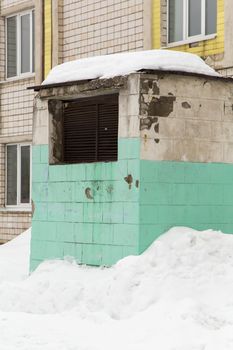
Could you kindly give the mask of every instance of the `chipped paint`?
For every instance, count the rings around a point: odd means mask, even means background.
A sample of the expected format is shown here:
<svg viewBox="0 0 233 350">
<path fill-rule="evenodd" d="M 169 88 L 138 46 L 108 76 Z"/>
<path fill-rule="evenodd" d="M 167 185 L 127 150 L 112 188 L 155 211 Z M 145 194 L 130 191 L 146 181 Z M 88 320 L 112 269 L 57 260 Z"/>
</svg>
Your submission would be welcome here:
<svg viewBox="0 0 233 350">
<path fill-rule="evenodd" d="M 155 133 L 159 133 L 159 123 L 158 123 L 154 125 L 154 129 Z"/>
<path fill-rule="evenodd" d="M 185 109 L 190 109 L 191 107 L 191 105 L 186 101 L 182 103 L 182 107 Z"/>
<path fill-rule="evenodd" d="M 148 116 L 156 116 L 167 117 L 172 113 L 173 109 L 174 102 L 176 99 L 176 97 L 170 96 L 162 96 L 160 97 L 153 97 L 151 101 L 148 106 Z"/>
<path fill-rule="evenodd" d="M 144 94 L 148 94 L 159 95 L 160 93 L 160 89 L 159 89 L 157 80 L 145 79 L 141 81 L 141 93 Z"/>
<path fill-rule="evenodd" d="M 51 138 L 50 136 L 51 141 L 50 164 L 55 164 L 63 162 L 63 102 L 58 100 L 50 100 L 48 103 L 48 108 L 50 116 L 51 116 L 50 120 Z"/>
<path fill-rule="evenodd" d="M 151 128 L 152 124 L 156 123 L 158 122 L 158 118 L 156 117 L 147 117 L 145 118 L 141 118 L 140 121 L 140 130 L 147 130 L 145 129 L 149 130 Z"/>
<path fill-rule="evenodd" d="M 159 96 L 160 90 L 158 87 L 158 82 L 157 80 L 141 78 L 140 103 L 140 115 L 148 117 L 168 117 L 172 112 L 174 108 L 174 102 L 176 101 L 176 97 L 169 93 L 168 96 Z M 149 127 L 151 127 L 150 120 L 145 120 L 145 123 L 148 123 Z"/>
<path fill-rule="evenodd" d="M 89 187 L 85 189 L 85 194 L 88 199 L 94 199 L 94 198 L 91 193 L 91 187 L 90 189 Z"/>
</svg>

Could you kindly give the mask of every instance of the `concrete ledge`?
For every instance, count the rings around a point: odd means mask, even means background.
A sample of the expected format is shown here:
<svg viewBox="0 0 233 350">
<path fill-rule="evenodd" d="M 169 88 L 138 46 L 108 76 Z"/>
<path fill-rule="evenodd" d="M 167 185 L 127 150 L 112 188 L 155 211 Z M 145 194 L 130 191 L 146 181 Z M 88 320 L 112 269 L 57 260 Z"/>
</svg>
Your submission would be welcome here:
<svg viewBox="0 0 233 350">
<path fill-rule="evenodd" d="M 29 135 L 18 135 L 10 136 L 0 137 L 0 144 L 6 144 L 18 142 L 32 142 L 32 134 L 27 134 Z"/>
<path fill-rule="evenodd" d="M 8 16 L 13 14 L 16 13 L 27 10 L 28 9 L 33 8 L 35 5 L 35 1 L 33 0 L 27 0 L 19 4 L 14 4 L 16 5 L 9 6 L 5 8 L 2 8 L 1 11 L 0 15 L 3 16 Z"/>
</svg>

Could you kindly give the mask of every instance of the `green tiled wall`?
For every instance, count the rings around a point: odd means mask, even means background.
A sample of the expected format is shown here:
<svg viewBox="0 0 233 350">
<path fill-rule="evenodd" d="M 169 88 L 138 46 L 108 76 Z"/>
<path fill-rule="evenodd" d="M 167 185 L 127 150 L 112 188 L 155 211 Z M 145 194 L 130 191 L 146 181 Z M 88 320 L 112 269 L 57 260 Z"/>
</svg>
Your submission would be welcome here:
<svg viewBox="0 0 233 350">
<path fill-rule="evenodd" d="M 118 162 L 66 165 L 48 165 L 48 147 L 44 145 L 33 147 L 33 182 L 32 186 L 35 209 L 32 226 L 31 259 L 31 269 L 34 269 L 43 259 L 62 258 L 72 255 L 78 262 L 93 265 L 111 265 L 121 258 L 131 254 L 138 254 L 142 252 L 160 235 L 173 226 L 187 226 L 201 230 L 210 228 L 233 234 L 233 164 L 154 161 L 139 160 L 139 139 L 119 139 L 119 158 Z M 133 179 L 132 184 L 128 184 L 124 179 L 130 174 Z M 88 199 L 85 189 L 90 189 Z"/>
<path fill-rule="evenodd" d="M 140 165 L 139 156 L 140 145 L 139 139 L 120 139 L 118 143 L 118 161 L 105 163 L 58 165 L 48 165 L 48 145 L 33 146 L 33 167 L 32 198 L 35 204 L 35 210 L 32 222 L 31 269 L 34 269 L 43 259 L 61 258 L 68 256 L 72 256 L 79 262 L 92 265 L 111 265 L 121 258 L 131 254 L 138 254 L 139 248 L 139 190 L 138 186 Z M 125 180 L 128 175 L 132 175 L 133 181 L 130 186 Z M 89 189 L 89 199 L 85 192 Z"/>
<path fill-rule="evenodd" d="M 140 165 L 140 178 L 141 182 L 140 191 L 140 231 L 139 240 L 140 252 L 144 251 L 158 236 L 173 226 L 186 226 L 201 230 L 210 229 L 221 230 L 226 233 L 233 233 L 233 165 L 229 164 L 215 163 L 201 163 L 154 161 L 141 160 Z"/>
</svg>

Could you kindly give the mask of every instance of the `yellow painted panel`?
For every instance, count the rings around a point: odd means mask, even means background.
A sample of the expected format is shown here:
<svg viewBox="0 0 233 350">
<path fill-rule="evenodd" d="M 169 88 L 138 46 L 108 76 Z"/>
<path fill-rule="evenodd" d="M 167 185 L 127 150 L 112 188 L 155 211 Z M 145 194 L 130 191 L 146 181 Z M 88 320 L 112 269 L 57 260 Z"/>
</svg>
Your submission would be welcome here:
<svg viewBox="0 0 233 350">
<path fill-rule="evenodd" d="M 52 63 L 52 0 L 44 0 L 44 76 L 45 78 L 51 69 Z"/>
<path fill-rule="evenodd" d="M 161 32 L 160 28 L 161 22 L 161 15 L 160 4 L 160 0 L 152 0 L 152 15 L 153 13 L 152 20 L 152 42 L 153 48 L 157 49 L 160 48 L 161 44 L 160 42 Z"/>
<path fill-rule="evenodd" d="M 197 54 L 204 57 L 215 54 L 219 54 L 224 52 L 224 0 L 217 0 L 217 33 L 216 38 L 196 43 L 195 47 L 189 47 L 192 45 L 181 45 L 170 48 L 173 50 L 189 52 Z M 161 47 L 161 16 L 158 16 L 161 12 L 160 0 L 152 0 L 153 7 L 152 9 L 153 13 L 152 28 L 153 48 L 157 49 Z"/>
</svg>

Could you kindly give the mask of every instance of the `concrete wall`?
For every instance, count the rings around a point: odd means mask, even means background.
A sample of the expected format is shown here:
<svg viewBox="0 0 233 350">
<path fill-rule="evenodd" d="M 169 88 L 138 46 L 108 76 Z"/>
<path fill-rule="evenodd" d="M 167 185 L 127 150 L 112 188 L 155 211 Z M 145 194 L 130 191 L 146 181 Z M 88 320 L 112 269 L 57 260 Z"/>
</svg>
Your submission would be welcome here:
<svg viewBox="0 0 233 350">
<path fill-rule="evenodd" d="M 139 244 L 141 253 L 159 235 L 174 226 L 188 226 L 199 230 L 214 229 L 229 233 L 233 232 L 233 120 L 233 84 L 222 80 L 167 74 L 160 74 L 156 76 L 141 76 L 140 115 L 141 153 L 140 170 L 140 240 Z"/>
<path fill-rule="evenodd" d="M 212 162 L 233 163 L 233 88 L 232 83 L 224 80 L 219 80 L 206 78 L 167 74 L 161 73 L 154 77 L 147 75 L 141 78 L 140 112 L 141 134 L 141 159 L 150 160 L 165 160 L 199 162 Z"/>
<path fill-rule="evenodd" d="M 233 83 L 215 79 L 164 73 L 154 75 L 133 74 L 126 78 L 95 81 L 78 86 L 41 90 L 36 101 L 34 121 L 33 170 L 33 199 L 35 204 L 32 231 L 31 269 L 35 268 L 44 258 L 62 258 L 70 254 L 79 262 L 93 265 L 110 265 L 126 255 L 141 253 L 161 234 L 173 226 L 188 226 L 198 229 L 219 229 L 225 232 L 233 233 L 233 161 L 232 157 Z M 44 131 L 49 129 L 48 99 L 68 99 L 112 92 L 116 92 L 117 88 L 119 92 L 119 115 L 118 162 L 108 163 L 49 165 L 49 133 Z M 87 188 L 91 196 L 86 195 Z"/>
<path fill-rule="evenodd" d="M 73 256 L 77 261 L 92 265 L 110 265 L 114 263 L 120 258 L 132 254 L 138 254 L 139 250 L 138 222 L 139 218 L 139 172 L 140 164 L 139 157 L 140 153 L 138 105 L 139 83 L 139 78 L 137 74 L 132 80 L 122 79 L 113 79 L 85 84 L 80 86 L 43 90 L 36 100 L 34 120 L 33 151 L 33 199 L 35 207 L 32 224 L 31 261 L 31 269 L 35 268 L 43 259 L 60 258 L 67 256 Z M 49 165 L 49 137 L 45 130 L 49 128 L 49 121 L 48 106 L 47 99 L 52 96 L 52 98 L 74 98 L 100 94 L 115 93 L 119 91 L 119 106 L 118 161 L 83 164 Z M 87 190 L 91 195 L 87 196 Z"/>
</svg>

